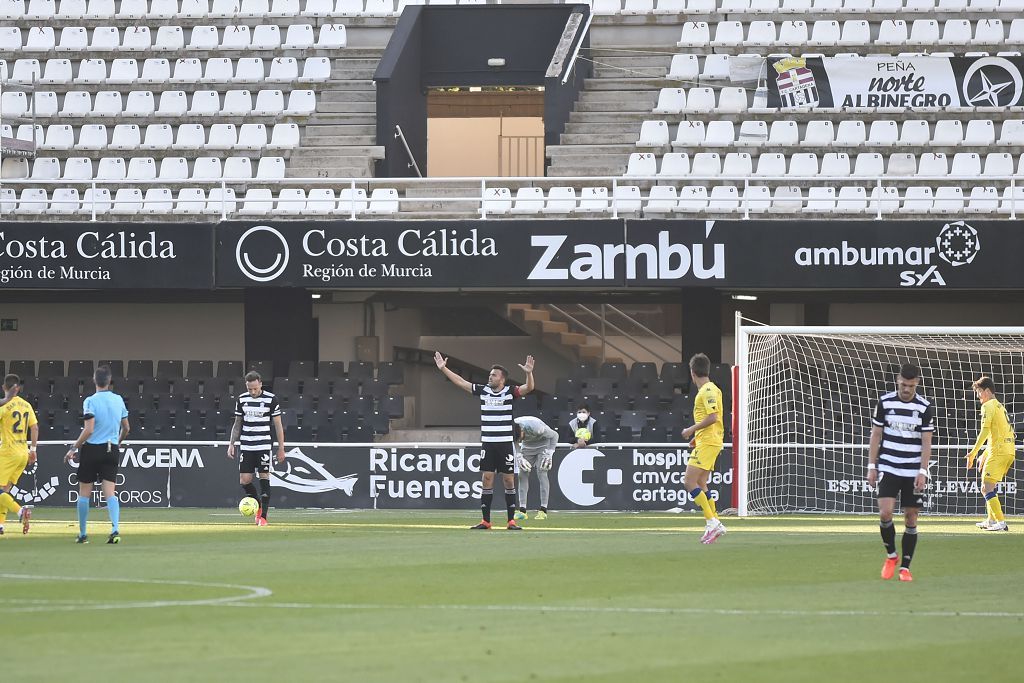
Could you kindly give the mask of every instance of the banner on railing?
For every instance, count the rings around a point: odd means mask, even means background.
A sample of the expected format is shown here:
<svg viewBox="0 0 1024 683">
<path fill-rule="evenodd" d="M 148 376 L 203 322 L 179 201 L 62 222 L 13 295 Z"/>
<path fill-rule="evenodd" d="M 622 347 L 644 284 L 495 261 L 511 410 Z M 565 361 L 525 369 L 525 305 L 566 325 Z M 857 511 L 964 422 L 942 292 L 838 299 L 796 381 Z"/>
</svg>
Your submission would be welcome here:
<svg viewBox="0 0 1024 683">
<path fill-rule="evenodd" d="M 454 445 L 421 446 L 383 443 L 370 445 L 289 445 L 285 463 L 274 463 L 272 474 L 272 507 L 285 508 L 479 509 L 480 488 L 480 446 Z M 581 449 L 558 448 L 549 477 L 551 488 L 549 506 L 556 510 L 644 510 L 695 509 L 683 485 L 683 473 L 691 451 L 687 448 L 633 444 Z M 125 505 L 145 507 L 233 507 L 243 494 L 238 483 L 237 463 L 226 458 L 226 446 L 184 442 L 180 443 L 130 443 L 122 448 L 118 483 L 118 497 Z M 26 504 L 65 506 L 76 504 L 78 496 L 77 467 L 64 463 L 65 444 L 41 444 L 37 464 L 26 470 L 13 493 L 18 500 Z M 709 487 L 721 509 L 731 506 L 733 478 L 731 450 L 720 455 L 717 470 L 712 474 Z M 539 506 L 537 475 L 532 475 L 529 506 L 535 510 Z M 94 490 L 94 501 L 102 504 L 102 493 Z M 498 496 L 496 503 L 499 519 L 503 503 Z"/>
<path fill-rule="evenodd" d="M 210 289 L 214 286 L 213 253 L 214 227 L 210 224 L 45 223 L 0 223 L 0 288 L 90 289 L 141 288 Z"/>
<path fill-rule="evenodd" d="M 1009 107 L 1024 104 L 1024 59 L 1019 57 L 857 56 L 817 57 L 768 57 L 767 78 L 769 91 L 768 106 L 774 108 L 899 108 L 914 109 L 946 107 Z"/>
</svg>

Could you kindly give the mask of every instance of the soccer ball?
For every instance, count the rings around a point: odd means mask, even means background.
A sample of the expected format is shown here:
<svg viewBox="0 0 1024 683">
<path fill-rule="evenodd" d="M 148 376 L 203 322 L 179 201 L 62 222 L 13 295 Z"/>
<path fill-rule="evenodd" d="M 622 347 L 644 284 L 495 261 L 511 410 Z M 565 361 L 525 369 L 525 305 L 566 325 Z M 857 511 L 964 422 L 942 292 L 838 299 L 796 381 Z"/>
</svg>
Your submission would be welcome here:
<svg viewBox="0 0 1024 683">
<path fill-rule="evenodd" d="M 238 507 L 240 513 L 246 517 L 253 517 L 257 512 L 259 508 L 259 503 L 254 497 L 245 497 L 239 502 Z"/>
<path fill-rule="evenodd" d="M 581 439 L 588 442 L 591 438 L 591 433 L 588 429 L 584 428 L 580 428 L 575 431 L 575 436 L 577 439 Z"/>
</svg>

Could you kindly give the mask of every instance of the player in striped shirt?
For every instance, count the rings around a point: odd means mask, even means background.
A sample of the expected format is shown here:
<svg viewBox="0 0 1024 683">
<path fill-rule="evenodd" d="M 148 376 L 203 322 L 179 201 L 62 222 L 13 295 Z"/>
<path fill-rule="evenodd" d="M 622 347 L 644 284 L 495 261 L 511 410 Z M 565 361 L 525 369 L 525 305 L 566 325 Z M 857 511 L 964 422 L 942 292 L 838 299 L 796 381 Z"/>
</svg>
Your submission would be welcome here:
<svg viewBox="0 0 1024 683">
<path fill-rule="evenodd" d="M 897 390 L 883 394 L 878 400 L 872 421 L 866 482 L 873 487 L 878 483 L 878 505 L 880 517 L 880 531 L 887 556 L 881 572 L 882 579 L 892 579 L 899 561 L 899 581 L 913 581 L 910 566 L 916 548 L 918 512 L 923 503 L 923 495 L 927 482 L 934 426 L 934 408 L 928 400 L 916 393 L 920 380 L 920 369 L 913 365 L 904 363 L 897 378 Z M 895 541 L 896 533 L 893 517 L 898 497 L 904 512 L 905 531 L 902 540 L 902 559 L 897 555 Z"/>
<path fill-rule="evenodd" d="M 507 530 L 522 530 L 514 519 L 516 508 L 516 498 L 513 405 L 514 400 L 531 392 L 534 388 L 534 357 L 527 356 L 525 363 L 518 366 L 528 375 L 525 386 L 508 386 L 508 371 L 500 365 L 494 365 L 490 370 L 487 384 L 483 385 L 471 383 L 447 368 L 447 359 L 437 351 L 434 358 L 437 366 L 451 382 L 462 389 L 479 397 L 481 404 L 481 437 L 483 456 L 481 461 L 482 485 L 481 507 L 483 520 L 472 529 L 490 529 L 492 525 L 490 520 L 495 472 L 501 471 L 505 492 L 505 498 L 508 517 Z"/>
<path fill-rule="evenodd" d="M 251 371 L 244 376 L 247 391 L 238 397 L 234 411 L 235 417 L 228 446 L 227 457 L 234 460 L 236 454 L 236 443 L 239 443 L 239 482 L 247 496 L 260 500 L 260 507 L 255 517 L 256 526 L 266 526 L 270 499 L 270 472 L 273 447 L 272 425 L 277 439 L 277 462 L 282 463 L 286 460 L 282 411 L 277 397 L 272 393 L 263 390 L 262 379 L 259 373 Z M 253 482 L 254 475 L 258 475 L 260 486 L 259 492 Z"/>
<path fill-rule="evenodd" d="M 1005 408 L 994 395 L 994 383 L 990 377 L 982 376 L 973 383 L 972 387 L 981 405 L 982 425 L 977 441 L 967 456 L 967 467 L 971 470 L 979 450 L 987 441 L 988 445 L 978 464 L 981 473 L 982 485 L 988 516 L 984 523 L 978 523 L 979 527 L 986 531 L 1009 531 L 996 490 L 998 483 L 1002 481 L 1015 460 L 1015 433 L 1009 421 Z"/>
</svg>

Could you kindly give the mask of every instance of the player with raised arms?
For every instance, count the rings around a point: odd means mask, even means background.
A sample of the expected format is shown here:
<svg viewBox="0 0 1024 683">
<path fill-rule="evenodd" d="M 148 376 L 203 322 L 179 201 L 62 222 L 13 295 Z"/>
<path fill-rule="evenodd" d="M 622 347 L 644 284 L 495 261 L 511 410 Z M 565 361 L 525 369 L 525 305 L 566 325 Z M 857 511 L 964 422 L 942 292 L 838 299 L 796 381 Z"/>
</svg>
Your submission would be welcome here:
<svg viewBox="0 0 1024 683">
<path fill-rule="evenodd" d="M 487 384 L 474 384 L 461 377 L 447 367 L 447 358 L 436 352 L 434 358 L 437 366 L 454 385 L 480 398 L 481 422 L 481 439 L 483 450 L 483 457 L 481 461 L 482 483 L 481 506 L 483 520 L 471 529 L 486 530 L 492 527 L 490 520 L 495 472 L 501 472 L 505 491 L 505 498 L 508 517 L 507 529 L 517 531 L 522 529 L 514 520 L 517 497 L 515 475 L 513 404 L 514 400 L 531 392 L 534 388 L 534 358 L 528 355 L 525 362 L 519 366 L 528 376 L 524 387 L 507 385 L 508 371 L 500 365 L 494 365 L 490 370 Z"/>
</svg>

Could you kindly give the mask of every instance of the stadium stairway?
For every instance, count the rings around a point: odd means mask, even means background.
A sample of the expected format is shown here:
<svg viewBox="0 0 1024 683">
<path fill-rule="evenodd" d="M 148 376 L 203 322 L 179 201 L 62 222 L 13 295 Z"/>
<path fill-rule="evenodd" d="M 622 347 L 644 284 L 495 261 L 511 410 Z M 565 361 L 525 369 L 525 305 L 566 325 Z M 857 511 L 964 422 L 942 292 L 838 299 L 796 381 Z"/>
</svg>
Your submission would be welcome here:
<svg viewBox="0 0 1024 683">
<path fill-rule="evenodd" d="M 572 360 L 581 361 L 600 361 L 602 349 L 600 342 L 586 334 L 571 330 L 567 322 L 552 320 L 551 312 L 541 307 L 525 304 L 510 304 L 505 308 L 508 319 L 538 339 L 549 348 Z M 607 362 L 623 362 L 620 358 L 606 357 Z"/>
<path fill-rule="evenodd" d="M 308 119 L 299 148 L 291 153 L 286 173 L 287 177 L 298 178 L 333 177 L 372 178 L 374 161 L 383 158 L 385 148 L 376 144 L 376 94 L 373 75 L 383 50 L 374 48 L 346 49 L 343 57 L 335 57 L 332 63 L 332 78 L 324 87 L 316 114 Z"/>
<path fill-rule="evenodd" d="M 671 59 L 671 54 L 641 54 L 644 47 L 592 48 L 588 57 L 594 61 L 594 77 L 587 79 L 559 145 L 548 147 L 546 151 L 551 161 L 547 176 L 562 177 L 603 175 L 614 176 L 625 174 L 629 154 L 636 151 L 635 143 L 642 124 L 656 104 L 660 87 L 677 87 L 678 83 L 665 78 Z"/>
</svg>

